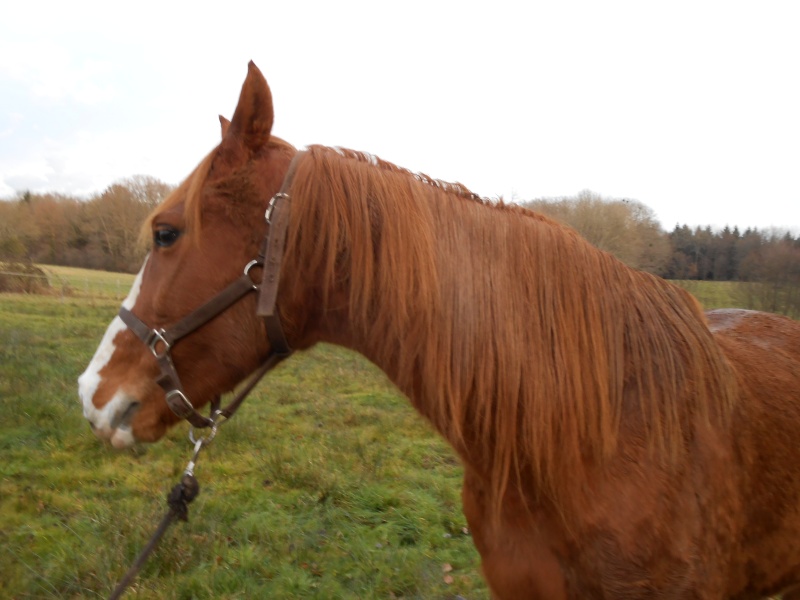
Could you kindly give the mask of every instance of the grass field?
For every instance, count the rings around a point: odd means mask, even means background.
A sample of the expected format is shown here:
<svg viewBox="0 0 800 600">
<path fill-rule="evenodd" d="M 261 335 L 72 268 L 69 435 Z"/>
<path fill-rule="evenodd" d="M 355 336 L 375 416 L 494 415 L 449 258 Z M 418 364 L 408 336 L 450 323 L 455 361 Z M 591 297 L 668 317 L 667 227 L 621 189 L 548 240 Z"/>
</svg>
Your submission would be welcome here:
<svg viewBox="0 0 800 600">
<path fill-rule="evenodd" d="M 718 282 L 704 281 L 685 280 L 672 282 L 687 290 L 697 298 L 706 310 L 739 306 L 740 291 L 740 286 L 749 285 L 738 282 Z"/>
<path fill-rule="evenodd" d="M 129 598 L 443 598 L 475 600 L 489 597 L 460 507 L 460 468 L 453 454 L 373 366 L 356 355 L 326 345 L 296 356 L 271 373 L 246 405 L 201 455 L 197 471 L 202 493 L 190 508 L 190 522 L 173 527 L 134 585 Z M 178 426 L 159 444 L 117 453 L 95 439 L 83 418 L 75 384 L 134 276 L 45 266 L 54 287 L 50 295 L 0 294 L 0 587 L 1 598 L 105 598 L 152 533 L 165 508 L 164 497 L 177 480 L 191 453 L 186 426 Z M 733 305 L 732 288 L 724 284 L 682 282 L 708 308 Z"/>
<path fill-rule="evenodd" d="M 373 366 L 355 355 L 326 345 L 292 358 L 269 375 L 254 396 L 202 454 L 196 471 L 202 491 L 190 509 L 190 522 L 172 527 L 134 585 L 131 598 L 488 598 L 478 571 L 478 560 L 460 508 L 460 468 L 452 453 Z M 95 440 L 83 418 L 75 381 L 89 360 L 130 281 L 130 276 L 48 267 L 48 271 L 69 287 L 68 292 L 41 296 L 0 294 L 0 587 L 1 598 L 106 598 L 151 534 L 165 509 L 164 497 L 177 480 L 192 452 L 185 426 L 179 426 L 158 444 L 120 453 Z"/>
<path fill-rule="evenodd" d="M 126 296 L 135 276 L 130 274 L 49 265 L 43 265 L 42 268 L 49 278 L 54 292 L 90 300 L 110 299 L 121 300 Z"/>
</svg>

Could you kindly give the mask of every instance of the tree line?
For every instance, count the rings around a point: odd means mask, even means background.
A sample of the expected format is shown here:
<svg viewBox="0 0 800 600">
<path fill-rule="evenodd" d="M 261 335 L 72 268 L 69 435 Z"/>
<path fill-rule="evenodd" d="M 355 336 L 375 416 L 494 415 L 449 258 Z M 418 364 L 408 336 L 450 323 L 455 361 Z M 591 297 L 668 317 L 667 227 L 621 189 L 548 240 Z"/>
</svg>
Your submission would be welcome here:
<svg viewBox="0 0 800 600">
<path fill-rule="evenodd" d="M 523 205 L 570 225 L 596 246 L 615 255 L 628 265 L 668 279 L 748 282 L 746 288 L 753 297 L 747 300 L 747 306 L 800 316 L 800 237 L 786 231 L 730 228 L 715 232 L 710 226 L 690 228 L 679 224 L 670 232 L 664 231 L 650 208 L 637 201 L 602 198 L 588 190 L 573 197 L 534 200 Z M 152 209 L 172 191 L 173 187 L 153 177 L 140 175 L 116 182 L 102 192 L 85 199 L 59 194 L 21 192 L 16 198 L 0 202 L 0 260 L 33 263 L 43 263 L 135 273 L 142 262 L 146 249 L 138 240 L 141 224 Z"/>
<path fill-rule="evenodd" d="M 538 200 L 525 204 L 531 208 L 572 226 L 596 246 L 615 255 L 628 265 L 668 279 L 681 280 L 739 282 L 735 290 L 739 306 L 781 313 L 800 318 L 800 235 L 775 229 L 763 230 L 748 228 L 742 231 L 736 226 L 715 231 L 709 226 L 691 228 L 685 224 L 676 226 L 669 234 L 663 230 L 650 209 L 637 201 L 605 199 L 591 192 L 583 192 L 576 197 Z"/>
<path fill-rule="evenodd" d="M 138 241 L 140 227 L 149 212 L 171 192 L 173 187 L 153 177 L 140 175 L 116 182 L 100 193 L 86 199 L 60 194 L 23 192 L 16 199 L 0 202 L 0 259 L 7 261 L 41 263 L 125 272 L 135 272 L 141 265 L 146 250 Z"/>
</svg>

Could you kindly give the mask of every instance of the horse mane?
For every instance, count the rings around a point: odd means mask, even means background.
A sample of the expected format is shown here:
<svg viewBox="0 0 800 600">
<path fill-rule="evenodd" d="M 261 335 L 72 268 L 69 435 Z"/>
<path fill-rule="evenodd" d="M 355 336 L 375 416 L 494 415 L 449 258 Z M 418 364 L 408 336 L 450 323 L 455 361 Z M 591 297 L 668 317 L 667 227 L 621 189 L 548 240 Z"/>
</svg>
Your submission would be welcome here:
<svg viewBox="0 0 800 600">
<path fill-rule="evenodd" d="M 697 418 L 717 424 L 728 419 L 734 400 L 734 380 L 727 362 L 711 336 L 698 302 L 685 291 L 656 277 L 632 269 L 594 247 L 569 228 L 518 206 L 483 200 L 464 187 L 410 172 L 366 153 L 312 145 L 300 161 L 291 190 L 292 203 L 284 272 L 305 274 L 287 278 L 287 297 L 302 297 L 311 281 L 319 284 L 315 313 L 346 317 L 351 346 L 378 364 L 477 472 L 485 476 L 491 492 L 490 507 L 498 510 L 507 491 L 533 484 L 542 498 L 560 501 L 574 493 L 588 471 L 618 452 L 623 429 L 635 427 L 644 431 L 642 445 L 665 464 L 673 464 L 686 454 Z M 330 332 L 330 339 L 342 341 L 342 333 Z"/>
</svg>

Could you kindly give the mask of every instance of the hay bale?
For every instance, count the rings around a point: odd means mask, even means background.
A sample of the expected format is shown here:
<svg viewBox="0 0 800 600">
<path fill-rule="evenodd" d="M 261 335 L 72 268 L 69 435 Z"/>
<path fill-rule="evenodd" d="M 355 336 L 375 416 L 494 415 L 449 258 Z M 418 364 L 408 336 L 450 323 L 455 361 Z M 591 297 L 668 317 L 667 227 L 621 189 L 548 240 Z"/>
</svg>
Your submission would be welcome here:
<svg viewBox="0 0 800 600">
<path fill-rule="evenodd" d="M 42 294 L 51 292 L 51 287 L 48 277 L 42 269 L 30 263 L 14 262 L 0 262 L 0 292 Z"/>
</svg>

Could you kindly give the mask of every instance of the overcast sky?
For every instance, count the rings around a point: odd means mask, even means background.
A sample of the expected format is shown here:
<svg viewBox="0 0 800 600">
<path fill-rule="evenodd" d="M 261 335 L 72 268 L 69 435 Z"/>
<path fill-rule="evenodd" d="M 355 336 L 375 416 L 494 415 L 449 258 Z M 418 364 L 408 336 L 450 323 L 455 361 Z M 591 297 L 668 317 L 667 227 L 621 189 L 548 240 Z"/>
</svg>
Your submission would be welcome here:
<svg viewBox="0 0 800 600">
<path fill-rule="evenodd" d="M 5 5 L 0 23 L 0 198 L 25 190 L 89 195 L 122 178 L 144 173 L 174 184 L 181 180 L 219 140 L 218 113 L 231 117 L 250 58 L 262 69 L 272 89 L 276 114 L 274 132 L 299 147 L 314 143 L 357 148 L 440 179 L 459 181 L 483 196 L 523 200 L 574 195 L 588 189 L 604 197 L 635 199 L 652 208 L 665 230 L 678 224 L 800 229 L 800 3 L 793 1 L 590 1 L 514 2 L 354 1 L 211 2 L 102 2 L 26 0 Z"/>
</svg>

